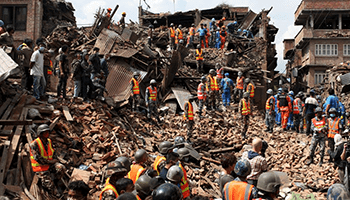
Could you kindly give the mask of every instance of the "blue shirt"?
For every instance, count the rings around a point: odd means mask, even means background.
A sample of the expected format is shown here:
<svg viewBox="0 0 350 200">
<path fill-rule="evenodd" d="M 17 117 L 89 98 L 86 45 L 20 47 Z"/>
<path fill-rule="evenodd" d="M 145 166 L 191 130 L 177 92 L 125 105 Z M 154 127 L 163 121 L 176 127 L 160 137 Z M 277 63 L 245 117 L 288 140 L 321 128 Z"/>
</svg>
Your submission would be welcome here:
<svg viewBox="0 0 350 200">
<path fill-rule="evenodd" d="M 220 31 L 216 31 L 216 36 L 217 40 L 220 40 Z"/>
<path fill-rule="evenodd" d="M 278 97 L 277 93 L 275 96 L 274 94 L 275 104 L 275 111 L 277 112 L 278 111 L 277 102 L 277 95 Z"/>
<path fill-rule="evenodd" d="M 196 31 L 199 32 L 199 36 L 202 37 L 203 37 L 207 34 L 207 30 L 204 28 L 202 28 L 204 29 L 200 28 Z"/>
<path fill-rule="evenodd" d="M 337 96 L 331 95 L 327 97 L 326 102 L 327 105 L 330 105 L 330 108 L 328 109 L 335 108 L 337 111 L 339 107 L 339 100 Z"/>
<path fill-rule="evenodd" d="M 215 21 L 211 21 L 209 25 L 210 30 L 214 30 L 215 31 L 217 27 L 216 24 L 216 22 Z"/>
<path fill-rule="evenodd" d="M 225 78 L 221 80 L 221 85 L 223 88 L 224 92 L 230 92 L 230 86 L 234 87 L 234 85 L 233 81 L 229 78 L 225 77 Z"/>
<path fill-rule="evenodd" d="M 339 101 L 339 106 L 338 113 L 340 113 L 342 115 L 346 114 L 345 113 L 345 108 L 343 104 Z"/>
</svg>

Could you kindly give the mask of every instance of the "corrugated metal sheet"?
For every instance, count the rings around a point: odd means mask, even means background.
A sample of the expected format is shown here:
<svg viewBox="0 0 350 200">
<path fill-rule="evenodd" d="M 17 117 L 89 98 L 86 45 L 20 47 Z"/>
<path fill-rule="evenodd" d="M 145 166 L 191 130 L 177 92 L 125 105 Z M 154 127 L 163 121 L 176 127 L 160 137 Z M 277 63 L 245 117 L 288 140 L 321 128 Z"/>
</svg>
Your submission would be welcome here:
<svg viewBox="0 0 350 200">
<path fill-rule="evenodd" d="M 115 102 L 120 102 L 125 100 L 129 98 L 130 96 L 131 90 L 130 81 L 135 71 L 139 71 L 140 72 L 140 76 L 139 81 L 143 80 L 143 79 L 147 74 L 147 72 L 137 70 L 133 68 L 122 59 L 114 59 L 116 60 L 110 62 L 109 65 L 109 69 L 110 73 L 107 79 L 106 88 L 108 92 L 108 96 L 112 97 L 113 98 Z"/>
<path fill-rule="evenodd" d="M 10 56 L 1 48 L 0 49 L 0 82 L 1 82 L 6 79 L 10 74 L 11 76 L 11 71 L 17 67 L 18 65 L 18 64 L 14 62 Z"/>
<path fill-rule="evenodd" d="M 128 48 L 126 49 L 118 49 L 116 53 L 111 53 L 112 56 L 122 57 L 125 58 L 129 58 L 136 54 L 139 51 L 136 49 Z"/>
<path fill-rule="evenodd" d="M 172 87 L 171 89 L 173 92 L 179 104 L 181 109 L 184 110 L 184 104 L 188 101 L 190 96 L 192 96 L 192 94 L 187 90 L 182 88 Z M 195 102 L 193 102 L 193 107 L 195 113 L 197 110 L 197 106 Z"/>
<path fill-rule="evenodd" d="M 101 33 L 100 34 L 97 39 L 94 47 L 98 47 L 100 50 L 100 54 L 103 54 L 110 53 L 114 44 L 117 40 L 121 40 L 119 38 L 120 36 L 115 32 L 107 29 L 103 29 Z"/>
</svg>

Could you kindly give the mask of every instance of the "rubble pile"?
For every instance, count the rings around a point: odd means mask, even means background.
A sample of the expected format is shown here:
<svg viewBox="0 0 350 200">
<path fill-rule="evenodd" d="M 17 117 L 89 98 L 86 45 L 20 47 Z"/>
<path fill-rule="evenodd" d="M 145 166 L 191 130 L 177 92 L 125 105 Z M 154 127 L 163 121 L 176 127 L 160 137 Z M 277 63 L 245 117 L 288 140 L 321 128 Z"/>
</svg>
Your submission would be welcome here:
<svg viewBox="0 0 350 200">
<path fill-rule="evenodd" d="M 154 120 L 149 121 L 143 113 L 131 113 L 129 108 L 114 109 L 106 103 L 98 101 L 84 102 L 80 98 L 72 101 L 54 102 L 50 103 L 38 101 L 33 97 L 19 91 L 18 94 L 7 99 L 0 108 L 2 119 L 13 120 L 17 119 L 16 123 L 11 121 L 12 125 L 3 125 L 0 130 L 2 142 L 2 158 L 7 158 L 7 162 L 2 162 L 1 169 L 7 169 L 0 176 L 6 185 L 3 194 L 13 197 L 18 197 L 24 195 L 22 191 L 35 195 L 35 190 L 29 157 L 28 143 L 36 137 L 35 128 L 29 124 L 49 123 L 52 129 L 51 138 L 60 163 L 66 166 L 69 173 L 62 179 L 66 182 L 77 179 L 86 181 L 95 197 L 100 193 L 99 185 L 104 183 L 102 169 L 109 162 L 114 160 L 119 156 L 128 156 L 132 158 L 137 149 L 143 148 L 153 157 L 152 161 L 156 157 L 159 143 L 165 140 L 173 141 L 176 136 L 186 136 L 186 126 L 181 115 L 176 115 L 163 113 L 160 118 L 165 123 L 158 123 Z M 201 156 L 200 160 L 192 159 L 184 164 L 190 181 L 193 195 L 202 195 L 216 198 L 220 197 L 217 183 L 221 169 L 220 160 L 222 153 L 235 151 L 238 158 L 246 150 L 254 137 L 264 138 L 269 144 L 266 154 L 269 170 L 275 170 L 287 172 L 292 183 L 282 190 L 282 194 L 291 196 L 293 191 L 305 197 L 311 193 L 315 195 L 317 199 L 325 199 L 326 192 L 329 186 L 336 182 L 339 182 L 336 170 L 327 162 L 330 156 L 325 156 L 325 164 L 321 167 L 316 165 L 319 159 L 318 152 L 314 163 L 309 168 L 304 164 L 307 159 L 311 137 L 306 137 L 302 134 L 284 132 L 278 128 L 273 134 L 262 131 L 264 127 L 263 117 L 256 108 L 250 121 L 251 125 L 247 134 L 249 139 L 243 141 L 240 136 L 241 126 L 238 116 L 233 106 L 224 112 L 212 111 L 205 111 L 203 120 L 196 117 L 192 140 L 194 149 L 198 151 Z M 30 109 L 37 109 L 40 115 L 30 119 Z M 14 134 L 7 132 L 16 125 Z"/>
</svg>

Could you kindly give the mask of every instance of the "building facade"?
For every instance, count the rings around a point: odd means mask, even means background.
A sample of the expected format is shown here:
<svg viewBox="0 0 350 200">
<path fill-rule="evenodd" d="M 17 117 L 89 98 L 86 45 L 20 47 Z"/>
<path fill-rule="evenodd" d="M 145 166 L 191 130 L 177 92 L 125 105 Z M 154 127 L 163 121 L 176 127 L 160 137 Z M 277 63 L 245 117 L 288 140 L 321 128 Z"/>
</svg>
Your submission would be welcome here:
<svg viewBox="0 0 350 200">
<path fill-rule="evenodd" d="M 16 46 L 22 42 L 26 38 L 35 39 L 41 37 L 42 23 L 43 9 L 42 0 L 1 0 L 0 5 L 0 19 L 4 20 L 5 26 L 10 25 L 14 27 L 15 31 L 14 37 Z"/>
<path fill-rule="evenodd" d="M 326 70 L 336 65 L 350 60 L 350 1 L 336 0 L 303 0 L 300 4 L 295 12 L 295 26 L 303 26 L 294 39 L 284 39 L 284 59 L 289 61 L 286 66 L 287 76 L 290 80 L 292 89 L 296 91 L 308 89 L 321 86 L 327 81 L 327 75 Z"/>
</svg>

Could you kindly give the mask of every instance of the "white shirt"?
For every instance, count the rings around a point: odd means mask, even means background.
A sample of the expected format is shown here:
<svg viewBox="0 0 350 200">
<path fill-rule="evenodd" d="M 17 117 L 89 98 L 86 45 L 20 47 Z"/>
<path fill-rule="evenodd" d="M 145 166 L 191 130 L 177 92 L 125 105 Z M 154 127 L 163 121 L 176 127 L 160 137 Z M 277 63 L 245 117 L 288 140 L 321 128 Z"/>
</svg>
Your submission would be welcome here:
<svg viewBox="0 0 350 200">
<path fill-rule="evenodd" d="M 312 104 L 317 106 L 318 104 L 317 100 L 313 97 L 308 97 L 307 99 L 306 97 L 305 104 Z"/>
<path fill-rule="evenodd" d="M 31 57 L 31 62 L 33 62 L 35 63 L 30 72 L 30 75 L 37 76 L 44 76 L 43 72 L 44 58 L 44 54 L 40 53 L 38 49 L 37 51 L 34 52 Z"/>
</svg>

